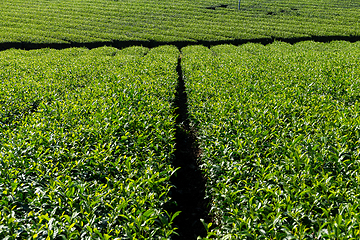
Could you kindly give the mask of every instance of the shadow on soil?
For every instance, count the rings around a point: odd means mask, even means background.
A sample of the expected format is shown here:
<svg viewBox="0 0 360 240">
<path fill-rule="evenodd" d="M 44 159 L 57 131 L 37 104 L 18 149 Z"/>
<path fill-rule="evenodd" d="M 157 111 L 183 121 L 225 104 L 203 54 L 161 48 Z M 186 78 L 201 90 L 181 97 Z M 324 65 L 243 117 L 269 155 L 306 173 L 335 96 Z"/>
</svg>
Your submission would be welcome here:
<svg viewBox="0 0 360 240">
<path fill-rule="evenodd" d="M 230 5 L 228 4 L 222 4 L 218 5 L 214 5 L 206 7 L 204 8 L 208 9 L 215 10 L 218 8 L 226 8 Z"/>
<path fill-rule="evenodd" d="M 179 76 L 176 97 L 174 104 L 176 117 L 176 134 L 175 132 L 176 144 L 175 157 L 172 164 L 176 168 L 181 168 L 172 176 L 171 181 L 174 186 L 171 194 L 174 204 L 166 210 L 173 213 L 181 210 L 181 214 L 175 218 L 174 223 L 178 229 L 177 232 L 180 236 L 171 236 L 175 240 L 196 240 L 198 236 L 205 237 L 207 232 L 199 219 L 204 219 L 207 223 L 211 221 L 209 217 L 209 203 L 205 198 L 206 179 L 203 177 L 202 172 L 199 168 L 198 162 L 200 157 L 200 150 L 197 144 L 195 130 L 190 128 L 187 100 L 187 95 L 181 69 L 181 59 L 179 58 L 177 70 Z"/>
<path fill-rule="evenodd" d="M 170 42 L 148 41 L 115 41 L 101 42 L 79 43 L 74 42 L 70 43 L 40 43 L 18 42 L 12 42 L 0 43 L 0 50 L 12 49 L 11 48 L 28 50 L 46 48 L 62 49 L 74 47 L 84 47 L 90 49 L 105 46 L 111 46 L 120 49 L 132 46 L 142 46 L 150 48 L 156 47 L 164 45 L 174 45 L 180 49 L 187 46 L 194 45 L 203 45 L 207 47 L 224 44 L 228 44 L 239 45 L 247 43 L 260 43 L 264 45 L 272 43 L 275 41 L 280 41 L 289 43 L 294 44 L 298 42 L 312 40 L 318 42 L 330 42 L 336 40 L 340 40 L 352 42 L 360 41 L 360 36 L 308 36 L 310 37 L 286 38 L 278 38 L 270 37 L 266 38 L 248 39 L 220 40 L 222 41 L 176 41 Z"/>
</svg>

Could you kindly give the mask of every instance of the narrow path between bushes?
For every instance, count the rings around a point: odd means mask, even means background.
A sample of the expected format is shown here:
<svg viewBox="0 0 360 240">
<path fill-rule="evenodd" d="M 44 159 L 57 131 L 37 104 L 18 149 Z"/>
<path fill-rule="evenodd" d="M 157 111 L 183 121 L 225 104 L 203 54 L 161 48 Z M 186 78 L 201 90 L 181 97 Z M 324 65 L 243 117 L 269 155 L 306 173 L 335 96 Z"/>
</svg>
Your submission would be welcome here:
<svg viewBox="0 0 360 240">
<path fill-rule="evenodd" d="M 259 43 L 265 45 L 278 41 L 294 44 L 298 42 L 305 41 L 328 42 L 339 40 L 353 42 L 360 41 L 360 36 L 339 36 L 336 35 L 332 36 L 317 36 L 299 37 L 279 38 L 271 37 L 271 36 L 262 38 L 244 39 L 220 40 L 209 41 L 205 40 L 189 41 L 175 41 L 165 42 L 149 40 L 127 41 L 118 41 L 90 42 L 81 43 L 77 42 L 61 43 L 42 43 L 20 42 L 6 42 L 0 43 L 0 51 L 3 50 L 12 49 L 10 48 L 28 50 L 46 48 L 62 49 L 76 47 L 84 47 L 89 49 L 106 46 L 111 46 L 116 48 L 121 49 L 132 46 L 141 46 L 149 48 L 152 48 L 165 45 L 174 45 L 180 49 L 187 46 L 194 45 L 202 45 L 208 47 L 212 46 L 225 44 L 240 45 L 248 43 Z"/>
<path fill-rule="evenodd" d="M 178 84 L 176 94 L 176 98 L 174 103 L 176 118 L 176 134 L 175 132 L 176 143 L 175 158 L 172 165 L 176 168 L 180 168 L 171 179 L 172 184 L 175 186 L 172 191 L 171 195 L 175 204 L 169 210 L 174 213 L 181 210 L 181 214 L 174 220 L 175 225 L 178 229 L 177 232 L 179 236 L 174 235 L 172 239 L 191 240 L 195 239 L 199 236 L 206 237 L 206 231 L 200 219 L 204 219 L 206 223 L 210 221 L 208 203 L 205 199 L 205 188 L 206 180 L 203 176 L 198 164 L 199 163 L 200 151 L 196 141 L 196 130 L 190 127 L 187 98 L 181 66 L 181 57 L 179 57 L 177 69 L 178 75 Z"/>
</svg>

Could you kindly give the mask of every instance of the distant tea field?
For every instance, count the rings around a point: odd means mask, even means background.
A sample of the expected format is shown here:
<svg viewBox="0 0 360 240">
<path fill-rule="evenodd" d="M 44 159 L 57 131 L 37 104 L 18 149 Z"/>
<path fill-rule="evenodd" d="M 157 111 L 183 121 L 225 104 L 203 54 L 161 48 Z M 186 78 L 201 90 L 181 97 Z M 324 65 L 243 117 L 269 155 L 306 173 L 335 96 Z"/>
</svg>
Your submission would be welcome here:
<svg viewBox="0 0 360 240">
<path fill-rule="evenodd" d="M 360 0 L 300 0 L 276 0 L 242 1 L 238 10 L 238 1 L 202 0 L 157 1 L 129 0 L 9 0 L 0 2 L 0 239 L 89 240 L 157 240 L 314 239 L 360 239 Z"/>
<path fill-rule="evenodd" d="M 264 0 L 252 1 L 242 0 L 240 10 L 237 10 L 238 1 L 222 0 L 204 0 L 198 1 L 188 0 L 172 1 L 166 0 L 162 1 L 122 0 L 63 0 L 59 1 L 37 0 L 24 1 L 20 0 L 0 1 L 0 43 L 69 43 L 73 42 L 80 43 L 126 41 L 144 41 L 171 42 L 184 41 L 188 42 L 207 41 L 222 41 L 238 39 L 247 40 L 281 38 L 300 38 L 316 36 L 326 37 L 333 36 L 340 36 L 347 37 L 360 36 L 360 1 L 356 0 L 351 1 L 345 0 L 336 1 L 326 0 L 319 1 L 309 0 L 294 1 L 282 0 Z"/>
</svg>

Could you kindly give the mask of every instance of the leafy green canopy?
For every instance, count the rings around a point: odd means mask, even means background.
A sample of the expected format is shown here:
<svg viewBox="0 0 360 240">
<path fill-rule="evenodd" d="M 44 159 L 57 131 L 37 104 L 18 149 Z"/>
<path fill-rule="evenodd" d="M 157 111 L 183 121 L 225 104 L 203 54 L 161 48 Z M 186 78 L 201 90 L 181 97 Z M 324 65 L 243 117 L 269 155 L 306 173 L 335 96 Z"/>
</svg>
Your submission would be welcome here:
<svg viewBox="0 0 360 240">
<path fill-rule="evenodd" d="M 207 197 L 211 199 L 211 213 L 215 221 L 215 227 L 209 231 L 208 237 L 214 235 L 221 239 L 358 239 L 360 235 L 360 196 L 360 159 L 359 155 L 360 151 L 360 86 L 359 82 L 360 68 L 360 43 L 334 42 L 327 44 L 311 42 L 304 42 L 292 45 L 276 42 L 267 46 L 248 44 L 237 47 L 228 45 L 217 46 L 210 49 L 200 46 L 193 46 L 182 49 L 182 67 L 189 100 L 189 110 L 192 123 L 197 128 L 202 156 L 202 167 L 208 180 Z"/>
<path fill-rule="evenodd" d="M 316 0 L 272 0 L 242 1 L 241 11 L 237 10 L 237 1 L 229 0 L 181 0 L 177 1 L 167 0 L 160 1 L 156 0 L 145 1 L 141 0 L 60 0 L 56 1 L 40 0 L 9 0 L 0 2 L 0 43 L 69 43 L 73 42 L 80 43 L 98 42 L 129 41 L 137 40 L 144 41 L 152 40 L 161 42 L 178 41 L 194 41 L 203 40 L 212 41 L 242 39 L 260 39 L 320 36 L 360 36 L 360 29 L 358 19 L 360 19 L 360 0 L 343 0 L 339 1 L 327 0 L 320 1 Z"/>
<path fill-rule="evenodd" d="M 169 179 L 174 172 L 170 162 L 174 149 L 174 124 L 172 103 L 177 82 L 176 66 L 179 52 L 175 47 L 166 46 L 150 50 L 140 47 L 136 47 L 119 50 L 107 47 L 90 50 L 82 49 L 51 50 L 47 49 L 32 51 L 11 50 L 0 52 L 0 192 L 0 239 L 113 239 L 120 236 L 129 239 L 166 239 L 175 229 L 172 224 L 173 216 L 164 211 L 164 206 L 169 200 Z"/>
</svg>

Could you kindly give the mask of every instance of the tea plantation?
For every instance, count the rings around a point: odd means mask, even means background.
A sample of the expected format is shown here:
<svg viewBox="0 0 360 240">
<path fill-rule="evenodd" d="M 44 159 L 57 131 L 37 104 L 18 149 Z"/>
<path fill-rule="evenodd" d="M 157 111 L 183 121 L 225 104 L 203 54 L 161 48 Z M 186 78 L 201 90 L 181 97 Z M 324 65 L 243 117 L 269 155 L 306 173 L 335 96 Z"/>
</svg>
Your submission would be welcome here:
<svg viewBox="0 0 360 240">
<path fill-rule="evenodd" d="M 103 239 L 107 240 L 146 239 L 360 239 L 360 24 L 360 1 L 268 0 L 242 1 L 239 10 L 237 1 L 181 0 L 177 1 L 105 0 L 25 0 L 0 1 L 0 239 Z"/>
<path fill-rule="evenodd" d="M 171 157 L 174 150 L 174 134 L 171 101 L 174 97 L 177 76 L 175 70 L 179 51 L 173 47 L 166 46 L 150 50 L 140 47 L 118 50 L 113 48 L 52 50 L 48 49 L 27 52 L 19 50 L 10 50 L 0 53 L 2 70 L 0 74 L 1 84 L 1 105 L 0 180 L 1 196 L 0 235 L 2 239 L 57 239 L 61 237 L 67 239 L 110 239 L 114 237 L 143 238 L 169 237 L 174 228 L 171 223 L 173 215 L 164 211 L 163 207 L 169 200 L 170 178 L 174 171 L 170 163 Z"/>
<path fill-rule="evenodd" d="M 218 237 L 228 236 L 235 239 L 284 239 L 358 239 L 360 235 L 359 226 L 360 214 L 358 210 L 360 202 L 359 194 L 360 160 L 359 136 L 360 124 L 359 82 L 360 70 L 360 43 L 334 42 L 329 44 L 306 42 L 291 45 L 278 42 L 270 45 L 248 44 L 237 47 L 226 45 L 214 47 L 210 49 L 200 46 L 183 48 L 183 68 L 189 100 L 190 115 L 194 126 L 198 129 L 200 147 L 203 151 L 201 167 L 208 179 L 207 197 L 212 200 L 211 211 L 216 227 L 208 233 Z"/>
<path fill-rule="evenodd" d="M 184 41 L 189 44 L 204 41 L 217 42 L 215 41 L 246 40 L 270 41 L 274 39 L 288 38 L 331 37 L 360 37 L 359 21 L 360 17 L 360 0 L 342 0 L 338 1 L 324 0 L 320 1 L 308 0 L 295 1 L 281 0 L 260 0 L 254 1 L 242 0 L 240 10 L 237 10 L 238 1 L 231 0 L 185 0 L 175 1 L 165 0 L 161 1 L 125 0 L 61 0 L 57 1 L 39 0 L 9 0 L 0 2 L 0 43 L 13 43 L 7 46 L 26 44 L 45 43 L 69 44 L 74 43 L 92 43 L 97 42 L 110 43 L 135 41 L 145 44 L 151 41 L 166 43 Z"/>
</svg>

